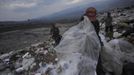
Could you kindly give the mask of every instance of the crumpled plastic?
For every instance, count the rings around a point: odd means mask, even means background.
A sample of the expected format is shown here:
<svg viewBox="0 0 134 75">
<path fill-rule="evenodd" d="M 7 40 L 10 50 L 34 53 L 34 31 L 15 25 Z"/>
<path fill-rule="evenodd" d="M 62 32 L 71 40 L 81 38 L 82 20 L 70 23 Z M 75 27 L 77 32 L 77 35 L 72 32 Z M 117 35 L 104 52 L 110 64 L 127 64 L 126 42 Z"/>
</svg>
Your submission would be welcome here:
<svg viewBox="0 0 134 75">
<path fill-rule="evenodd" d="M 60 43 L 55 49 L 58 54 L 59 52 L 59 56 L 58 56 L 60 60 L 59 63 L 63 63 L 64 62 L 67 66 L 67 68 L 62 72 L 57 75 L 96 75 L 96 69 L 97 63 L 99 56 L 100 49 L 101 49 L 99 40 L 97 35 L 96 34 L 96 33 L 92 24 L 89 19 L 85 16 L 84 15 L 84 20 L 78 24 L 79 25 L 74 26 L 67 31 L 63 34 L 63 38 Z"/>
<path fill-rule="evenodd" d="M 104 46 L 100 53 L 103 67 L 105 72 L 107 73 L 108 72 L 112 72 L 116 75 L 121 75 L 123 67 L 124 64 L 128 62 L 129 64 L 129 62 L 134 63 L 134 46 L 128 42 L 122 39 L 115 39 L 113 40 L 112 40 L 108 42 L 102 41 L 104 42 Z"/>
<path fill-rule="evenodd" d="M 124 62 L 129 62 L 134 63 L 134 45 L 122 39 L 113 39 L 115 40 L 111 40 L 109 43 L 112 48 L 117 51 L 121 53 L 122 55 L 122 59 L 120 59 Z"/>
<path fill-rule="evenodd" d="M 101 58 L 102 62 L 101 65 L 102 63 L 103 68 L 105 73 L 110 73 L 111 72 L 115 74 L 116 75 L 121 75 L 122 72 L 123 62 L 121 61 L 122 55 L 119 51 L 115 50 L 107 43 L 108 44 L 105 43 L 103 48 L 100 53 Z"/>
</svg>

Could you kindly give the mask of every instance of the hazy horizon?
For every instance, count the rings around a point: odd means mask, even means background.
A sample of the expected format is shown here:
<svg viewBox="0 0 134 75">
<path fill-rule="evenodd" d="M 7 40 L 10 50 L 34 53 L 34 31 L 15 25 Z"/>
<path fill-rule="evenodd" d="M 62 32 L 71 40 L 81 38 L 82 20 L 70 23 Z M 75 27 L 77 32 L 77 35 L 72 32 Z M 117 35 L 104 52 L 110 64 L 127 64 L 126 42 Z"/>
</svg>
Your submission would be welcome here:
<svg viewBox="0 0 134 75">
<path fill-rule="evenodd" d="M 77 6 L 82 6 L 86 5 L 85 6 L 89 4 L 102 2 L 102 1 L 106 2 L 107 1 L 112 1 L 116 3 L 116 1 L 122 1 L 120 0 L 50 0 L 52 1 L 48 0 L 22 0 L 24 1 L 20 0 L 22 1 L 18 0 L 0 0 L 0 21 L 20 21 L 30 19 L 37 18 L 50 15 L 61 11 L 66 10 L 73 8 L 75 9 L 73 10 L 77 10 L 78 9 Z M 126 1 L 132 3 L 130 2 L 134 0 L 132 0 L 128 0 Z M 67 11 L 61 13 L 61 14 L 66 12 Z M 125 1 L 127 0 L 123 0 Z"/>
</svg>

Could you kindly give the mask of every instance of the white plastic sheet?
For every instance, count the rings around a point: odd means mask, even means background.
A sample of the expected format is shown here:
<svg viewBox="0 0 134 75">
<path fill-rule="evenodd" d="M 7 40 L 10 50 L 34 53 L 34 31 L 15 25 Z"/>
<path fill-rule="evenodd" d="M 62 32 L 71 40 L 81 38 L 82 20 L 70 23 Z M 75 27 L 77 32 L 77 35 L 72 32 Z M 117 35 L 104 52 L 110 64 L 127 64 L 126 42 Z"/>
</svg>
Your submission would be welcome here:
<svg viewBox="0 0 134 75">
<path fill-rule="evenodd" d="M 122 55 L 122 61 L 125 61 L 134 63 L 134 45 L 122 39 L 116 39 L 109 42 L 109 43 L 112 48 L 117 51 L 121 53 Z"/>
<path fill-rule="evenodd" d="M 122 56 L 122 54 L 118 51 L 113 49 L 108 43 L 104 43 L 104 46 L 100 53 L 102 62 L 102 65 L 105 72 L 108 73 L 112 72 L 116 75 L 121 75 L 122 71 L 123 64 L 121 60 Z"/>
<path fill-rule="evenodd" d="M 58 46 L 55 48 L 58 53 L 59 53 L 59 57 L 60 59 L 59 63 L 63 68 L 62 72 L 57 75 L 96 75 L 96 67 L 98 60 L 99 56 L 99 52 L 101 48 L 100 45 L 100 43 L 93 26 L 89 20 L 86 16 L 84 16 L 84 20 L 77 25 L 71 28 L 63 34 L 63 38 Z M 64 66 L 65 64 L 66 66 L 66 67 Z"/>
<path fill-rule="evenodd" d="M 124 61 L 131 62 L 133 62 L 134 64 L 134 46 L 128 42 L 121 39 L 114 39 L 107 43 L 108 42 L 103 41 L 104 43 L 104 47 L 100 53 L 101 54 L 102 62 L 103 67 L 105 72 L 112 72 L 116 75 L 121 75 L 123 67 Z"/>
</svg>

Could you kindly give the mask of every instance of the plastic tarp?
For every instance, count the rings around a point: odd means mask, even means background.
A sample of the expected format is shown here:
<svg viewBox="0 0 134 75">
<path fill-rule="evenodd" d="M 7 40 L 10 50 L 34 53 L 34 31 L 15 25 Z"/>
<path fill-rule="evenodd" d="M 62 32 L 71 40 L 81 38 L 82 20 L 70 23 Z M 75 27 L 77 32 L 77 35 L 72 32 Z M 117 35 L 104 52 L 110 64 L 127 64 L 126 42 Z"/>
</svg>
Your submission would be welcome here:
<svg viewBox="0 0 134 75">
<path fill-rule="evenodd" d="M 84 20 L 77 25 L 74 26 L 67 31 L 63 34 L 63 38 L 60 43 L 55 49 L 59 54 L 58 56 L 60 60 L 59 63 L 60 67 L 61 65 L 62 70 L 63 71 L 57 74 L 60 75 L 96 75 L 96 68 L 99 56 L 99 53 L 101 48 L 100 43 L 93 26 L 89 20 L 86 16 L 84 16 Z"/>
<path fill-rule="evenodd" d="M 105 36 L 101 35 L 104 45 L 104 46 L 100 53 L 103 67 L 105 72 L 107 73 L 108 72 L 112 72 L 116 75 L 121 75 L 123 67 L 124 62 L 129 62 L 134 63 L 134 46 L 128 42 L 122 39 L 115 39 L 108 42 L 106 42 L 104 37 Z"/>
<path fill-rule="evenodd" d="M 122 39 L 113 39 L 115 40 L 111 40 L 109 43 L 112 48 L 117 51 L 121 53 L 122 55 L 122 59 L 120 59 L 124 62 L 129 62 L 134 63 L 134 45 Z"/>
<path fill-rule="evenodd" d="M 118 51 L 113 49 L 110 45 L 110 44 L 105 42 L 104 45 L 104 46 L 100 53 L 101 58 L 102 62 L 103 70 L 104 68 L 105 73 L 110 73 L 111 72 L 115 74 L 113 75 L 121 75 L 122 71 L 123 63 L 121 60 L 122 56 L 121 52 Z"/>
</svg>

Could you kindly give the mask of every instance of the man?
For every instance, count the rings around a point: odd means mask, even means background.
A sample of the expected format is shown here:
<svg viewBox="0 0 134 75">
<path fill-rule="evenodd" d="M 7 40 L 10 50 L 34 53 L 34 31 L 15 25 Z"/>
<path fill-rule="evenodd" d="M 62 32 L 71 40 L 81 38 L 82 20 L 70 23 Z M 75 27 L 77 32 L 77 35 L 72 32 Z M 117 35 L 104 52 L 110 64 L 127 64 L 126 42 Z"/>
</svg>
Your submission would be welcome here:
<svg viewBox="0 0 134 75">
<path fill-rule="evenodd" d="M 52 39 L 55 41 L 55 45 L 58 45 L 59 44 L 61 39 L 61 35 L 59 34 L 60 32 L 58 27 L 57 27 L 53 24 L 51 28 L 50 33 L 52 35 Z"/>
<path fill-rule="evenodd" d="M 91 7 L 87 9 L 85 14 L 89 19 L 93 25 L 95 29 L 97 35 L 100 41 L 101 46 L 103 46 L 103 44 L 99 35 L 100 27 L 99 22 L 96 17 L 97 15 L 97 10 L 93 7 Z"/>
<path fill-rule="evenodd" d="M 89 19 L 93 25 L 95 29 L 97 35 L 99 39 L 101 46 L 103 46 L 103 44 L 99 35 L 99 34 L 100 29 L 99 22 L 96 17 L 97 16 L 97 12 L 95 8 L 93 7 L 91 7 L 86 10 L 86 14 L 85 14 Z M 99 58 L 96 71 L 97 71 L 97 75 L 104 75 L 104 72 L 102 67 L 100 55 Z"/>
<path fill-rule="evenodd" d="M 112 20 L 113 20 L 111 16 L 111 13 L 109 12 L 108 11 L 107 16 L 104 20 L 105 26 L 106 37 L 107 35 L 111 40 L 113 37 L 113 31 Z"/>
</svg>

